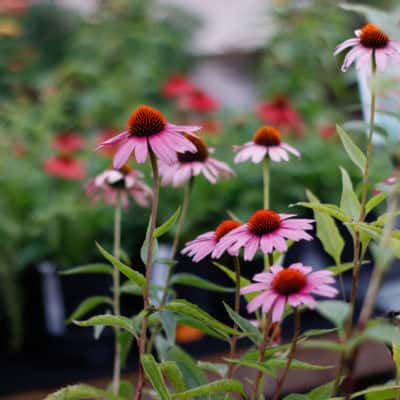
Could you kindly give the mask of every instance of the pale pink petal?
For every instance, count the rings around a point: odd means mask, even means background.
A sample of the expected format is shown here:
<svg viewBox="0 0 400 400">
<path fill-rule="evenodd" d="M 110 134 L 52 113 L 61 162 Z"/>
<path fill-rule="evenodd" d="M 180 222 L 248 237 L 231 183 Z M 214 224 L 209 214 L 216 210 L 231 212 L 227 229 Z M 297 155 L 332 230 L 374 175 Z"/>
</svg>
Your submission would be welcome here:
<svg viewBox="0 0 400 400">
<path fill-rule="evenodd" d="M 283 270 L 283 267 L 280 265 L 275 264 L 270 267 L 270 271 L 274 274 L 276 274 L 282 270 Z"/>
<path fill-rule="evenodd" d="M 272 253 L 273 249 L 273 242 L 271 239 L 271 234 L 266 234 L 261 237 L 260 245 L 262 250 L 264 254 L 267 254 Z"/>
<path fill-rule="evenodd" d="M 140 164 L 145 162 L 147 158 L 148 148 L 148 143 L 146 139 L 145 138 L 136 141 L 136 144 L 134 152 L 135 152 L 135 158 L 136 162 Z"/>
<path fill-rule="evenodd" d="M 268 296 L 265 300 L 262 306 L 262 309 L 263 313 L 268 313 L 271 308 L 278 297 L 279 295 L 273 292 L 268 292 L 269 295 Z"/>
<path fill-rule="evenodd" d="M 375 54 L 377 69 L 380 72 L 384 72 L 385 69 L 387 65 L 388 57 L 385 53 L 385 51 L 380 51 L 380 49 L 375 50 Z"/>
<path fill-rule="evenodd" d="M 368 62 L 369 65 L 372 59 L 373 50 L 371 49 L 363 49 L 363 53 L 359 56 L 358 57 L 356 64 L 356 68 L 359 69 L 363 69 Z"/>
<path fill-rule="evenodd" d="M 114 145 L 119 143 L 122 141 L 123 141 L 128 138 L 129 134 L 129 132 L 127 131 L 123 131 L 117 135 L 99 144 L 96 148 L 96 150 L 98 150 L 108 145 Z"/>
<path fill-rule="evenodd" d="M 263 272 L 255 275 L 254 274 L 253 280 L 256 282 L 258 282 L 266 284 L 270 284 L 273 278 L 273 276 L 271 273 L 267 272 Z"/>
<path fill-rule="evenodd" d="M 116 169 L 120 169 L 128 160 L 134 149 L 136 145 L 136 143 L 134 139 L 129 139 L 119 147 L 114 157 L 113 162 L 113 167 Z"/>
<path fill-rule="evenodd" d="M 338 45 L 335 50 L 334 55 L 335 56 L 345 49 L 352 46 L 359 44 L 360 40 L 357 38 L 351 38 Z"/>
<path fill-rule="evenodd" d="M 195 132 L 201 129 L 202 128 L 201 126 L 185 125 L 178 125 L 170 123 L 168 123 L 167 126 L 168 129 L 174 131 L 184 133 L 190 133 Z"/>
<path fill-rule="evenodd" d="M 281 146 L 283 148 L 293 154 L 297 157 L 300 157 L 301 155 L 299 151 L 297 149 L 286 143 L 282 143 Z"/>
<path fill-rule="evenodd" d="M 263 305 L 263 304 L 268 298 L 271 294 L 269 291 L 266 291 L 257 296 L 248 303 L 247 308 L 248 312 L 251 313 L 253 312 L 261 306 Z"/>
<path fill-rule="evenodd" d="M 284 296 L 278 296 L 278 297 L 274 305 L 272 315 L 272 322 L 277 322 L 281 321 L 283 314 L 286 302 L 286 300 Z"/>
<path fill-rule="evenodd" d="M 252 237 L 247 243 L 244 250 L 244 260 L 246 261 L 250 261 L 254 258 L 255 254 L 258 249 L 260 240 L 258 237 Z"/>
<path fill-rule="evenodd" d="M 255 283 L 257 284 L 252 284 L 241 288 L 240 293 L 242 294 L 246 294 L 254 292 L 256 292 L 267 289 L 269 287 L 262 283 Z"/>
</svg>

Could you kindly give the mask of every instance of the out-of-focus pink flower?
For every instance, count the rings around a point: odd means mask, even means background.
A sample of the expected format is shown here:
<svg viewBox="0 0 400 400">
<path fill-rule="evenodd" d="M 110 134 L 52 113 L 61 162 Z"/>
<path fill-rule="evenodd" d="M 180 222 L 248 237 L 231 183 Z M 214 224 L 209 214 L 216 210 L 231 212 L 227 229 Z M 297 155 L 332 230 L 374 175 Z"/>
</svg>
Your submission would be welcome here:
<svg viewBox="0 0 400 400">
<path fill-rule="evenodd" d="M 183 125 L 176 125 L 168 122 L 166 118 L 161 112 L 154 108 L 146 105 L 141 105 L 132 113 L 128 121 L 128 125 L 126 130 L 111 138 L 99 144 L 96 149 L 101 149 L 107 146 L 118 145 L 118 149 L 113 159 L 113 167 L 117 169 L 121 168 L 128 160 L 133 152 L 137 163 L 144 163 L 147 158 L 149 150 L 153 151 L 158 158 L 163 161 L 170 164 L 177 160 L 177 152 L 196 152 L 196 147 L 181 133 L 185 132 L 191 134 L 201 129 L 199 126 Z"/>
<path fill-rule="evenodd" d="M 391 39 L 387 34 L 374 24 L 368 23 L 360 29 L 355 31 L 356 37 L 349 39 L 338 45 L 335 50 L 334 55 L 338 54 L 351 46 L 352 48 L 347 54 L 341 68 L 342 72 L 346 72 L 349 67 L 356 61 L 356 68 L 359 69 L 365 68 L 372 65 L 372 57 L 375 56 L 376 65 L 378 72 L 383 72 L 390 61 L 400 64 L 400 41 Z"/>
<path fill-rule="evenodd" d="M 125 210 L 130 206 L 129 197 L 132 196 L 136 203 L 143 207 L 147 207 L 150 199 L 152 195 L 152 191 L 149 186 L 144 183 L 142 179 L 143 175 L 140 171 L 134 170 L 127 164 L 118 170 L 114 169 L 105 170 L 105 171 L 98 175 L 87 184 L 86 189 L 86 194 L 95 202 L 102 199 L 108 204 L 115 205 L 119 195 L 120 197 L 122 206 Z"/>
<path fill-rule="evenodd" d="M 177 154 L 177 159 L 173 164 L 168 164 L 163 161 L 159 160 L 159 169 L 163 185 L 171 185 L 175 187 L 181 186 L 188 182 L 193 177 L 202 174 L 210 183 L 215 184 L 220 177 L 222 177 L 226 179 L 234 175 L 234 171 L 225 163 L 210 156 L 214 151 L 214 149 L 208 147 L 202 139 L 196 136 L 185 135 L 196 147 L 196 152 L 186 152 Z"/>
<path fill-rule="evenodd" d="M 329 139 L 334 136 L 336 132 L 336 128 L 335 124 L 331 123 L 323 123 L 325 124 L 321 124 L 317 127 L 319 135 L 324 139 Z"/>
<path fill-rule="evenodd" d="M 199 89 L 196 89 L 184 96 L 179 99 L 177 104 L 179 109 L 183 111 L 188 111 L 200 113 L 206 113 L 213 112 L 219 110 L 220 106 L 218 101 L 214 98 L 207 94 L 203 91 Z"/>
<path fill-rule="evenodd" d="M 221 121 L 215 120 L 209 119 L 211 120 L 205 120 L 200 123 L 201 126 L 202 124 L 202 134 L 217 134 L 221 132 L 222 132 L 223 128 Z"/>
<path fill-rule="evenodd" d="M 85 166 L 83 162 L 69 155 L 64 155 L 64 154 L 49 158 L 43 162 L 43 168 L 47 174 L 69 180 L 81 180 L 85 178 L 86 172 Z"/>
<path fill-rule="evenodd" d="M 0 14 L 11 14 L 16 15 L 25 13 L 31 6 L 31 1 L 29 0 L 0 0 Z"/>
<path fill-rule="evenodd" d="M 288 161 L 289 159 L 289 153 L 293 153 L 296 157 L 300 157 L 300 154 L 297 149 L 282 141 L 280 132 L 272 126 L 263 126 L 256 131 L 253 137 L 253 140 L 242 145 L 234 146 L 234 151 L 238 153 L 235 157 L 235 163 L 241 163 L 250 159 L 251 159 L 253 163 L 259 163 L 265 159 L 265 157 L 269 157 L 273 162 Z"/>
<path fill-rule="evenodd" d="M 82 149 L 85 143 L 83 137 L 77 133 L 73 132 L 65 132 L 67 133 L 62 133 L 56 136 L 53 141 L 52 147 L 62 153 L 70 153 Z"/>
<path fill-rule="evenodd" d="M 312 229 L 313 219 L 303 219 L 293 218 L 295 214 L 279 214 L 271 210 L 262 209 L 255 212 L 250 218 L 247 223 L 240 226 L 231 231 L 222 238 L 217 244 L 212 253 L 212 258 L 219 258 L 226 250 L 232 254 L 237 254 L 242 247 L 244 248 L 244 261 L 252 261 L 258 249 L 264 254 L 268 254 L 273 253 L 275 249 L 280 252 L 285 252 L 287 249 L 286 239 L 295 241 L 304 240 L 312 240 L 312 236 L 305 231 Z"/>
<path fill-rule="evenodd" d="M 304 122 L 295 108 L 291 104 L 287 97 L 280 95 L 270 101 L 266 101 L 258 105 L 256 109 L 256 112 L 261 121 L 266 124 L 275 126 L 284 133 L 293 133 L 299 136 L 303 136 L 305 128 Z"/>
<path fill-rule="evenodd" d="M 100 146 L 101 144 L 102 143 L 110 139 L 120 132 L 116 129 L 110 128 L 107 129 L 105 129 L 99 133 L 96 137 L 95 142 L 96 142 L 96 146 Z M 100 153 L 105 155 L 109 157 L 113 157 L 117 151 L 118 147 L 117 145 L 111 145 L 109 146 L 105 146 L 100 148 L 99 151 Z"/>
<path fill-rule="evenodd" d="M 186 95 L 195 90 L 195 85 L 186 77 L 184 75 L 176 74 L 167 79 L 163 86 L 162 90 L 164 96 L 169 97 L 178 97 Z"/>
<path fill-rule="evenodd" d="M 255 292 L 262 292 L 249 302 L 247 308 L 249 312 L 253 312 L 259 308 L 265 313 L 272 311 L 272 322 L 280 322 L 282 319 L 286 303 L 296 308 L 302 304 L 310 308 L 314 308 L 316 303 L 312 294 L 318 295 L 330 298 L 335 297 L 338 293 L 337 289 L 331 286 L 335 281 L 332 272 L 327 270 L 312 272 L 312 267 L 306 266 L 300 263 L 295 263 L 286 268 L 279 265 L 274 265 L 270 268 L 270 272 L 264 272 L 255 275 L 252 280 L 256 282 L 241 289 L 241 294 L 245 294 Z"/>
</svg>

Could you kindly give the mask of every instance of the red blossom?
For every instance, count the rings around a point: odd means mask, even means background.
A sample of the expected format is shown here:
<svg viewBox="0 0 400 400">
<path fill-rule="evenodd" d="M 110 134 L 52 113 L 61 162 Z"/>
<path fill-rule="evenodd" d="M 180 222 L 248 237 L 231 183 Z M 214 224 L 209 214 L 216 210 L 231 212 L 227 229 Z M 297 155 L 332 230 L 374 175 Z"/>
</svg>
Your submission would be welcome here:
<svg viewBox="0 0 400 400">
<path fill-rule="evenodd" d="M 14 14 L 12 15 L 24 14 L 31 6 L 31 0 L 0 0 L 0 14 L 4 13 L 5 14 Z"/>
<path fill-rule="evenodd" d="M 68 132 L 57 135 L 54 139 L 52 145 L 53 148 L 63 153 L 67 153 L 76 151 L 82 149 L 84 145 L 84 140 L 82 136 L 74 132 Z"/>
<path fill-rule="evenodd" d="M 69 180 L 81 180 L 85 178 L 86 172 L 85 166 L 83 162 L 70 156 L 64 155 L 60 155 L 52 157 L 45 160 L 43 164 L 43 168 L 45 172 L 49 175 L 63 178 Z"/>
<path fill-rule="evenodd" d="M 256 111 L 258 116 L 265 124 L 269 124 L 274 126 L 285 133 L 294 133 L 299 136 L 304 135 L 304 122 L 297 111 L 285 96 L 277 96 L 270 101 L 266 101 L 258 105 Z"/>
<path fill-rule="evenodd" d="M 177 97 L 181 96 L 186 95 L 195 90 L 195 86 L 188 78 L 183 75 L 176 74 L 167 79 L 163 86 L 162 90 L 164 97 Z"/>
<path fill-rule="evenodd" d="M 182 97 L 178 101 L 178 108 L 184 111 L 192 111 L 200 113 L 204 113 L 216 111 L 220 108 L 220 106 L 217 100 L 199 89 L 197 89 Z"/>
</svg>

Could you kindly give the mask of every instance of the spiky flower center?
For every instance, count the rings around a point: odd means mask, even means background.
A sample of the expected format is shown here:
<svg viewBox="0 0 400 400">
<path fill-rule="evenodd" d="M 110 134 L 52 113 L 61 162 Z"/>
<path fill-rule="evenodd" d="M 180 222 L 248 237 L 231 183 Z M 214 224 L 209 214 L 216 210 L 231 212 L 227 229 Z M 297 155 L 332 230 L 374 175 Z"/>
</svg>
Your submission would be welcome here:
<svg viewBox="0 0 400 400">
<path fill-rule="evenodd" d="M 184 134 L 185 137 L 194 144 L 196 148 L 196 152 L 192 153 L 191 152 L 177 153 L 177 157 L 179 162 L 183 163 L 187 163 L 195 161 L 204 162 L 206 161 L 209 155 L 208 147 L 206 143 L 200 138 L 196 136 L 188 134 Z"/>
<path fill-rule="evenodd" d="M 381 30 L 374 24 L 368 23 L 362 27 L 360 35 L 360 42 L 364 47 L 374 49 L 378 49 L 385 48 L 389 42 L 389 38 L 387 34 Z"/>
<path fill-rule="evenodd" d="M 119 173 L 120 171 L 123 175 L 127 175 L 133 171 L 132 167 L 127 163 L 125 164 L 121 167 L 119 169 Z"/>
<path fill-rule="evenodd" d="M 297 293 L 301 291 L 305 287 L 307 283 L 307 279 L 305 275 L 302 271 L 292 268 L 288 268 L 282 270 L 276 274 L 272 281 L 271 285 L 274 291 L 280 294 L 285 296 Z"/>
<path fill-rule="evenodd" d="M 250 218 L 248 222 L 248 226 L 250 231 L 257 236 L 261 236 L 265 234 L 271 233 L 275 231 L 279 228 L 281 223 L 281 219 L 279 215 L 275 212 L 270 210 L 259 210 L 254 213 Z"/>
<path fill-rule="evenodd" d="M 223 222 L 219 224 L 215 230 L 215 239 L 218 241 L 224 236 L 234 229 L 235 229 L 241 225 L 238 221 L 234 220 L 224 220 Z"/>
<path fill-rule="evenodd" d="M 254 143 L 264 146 L 268 147 L 273 146 L 279 146 L 281 143 L 281 135 L 279 131 L 275 128 L 271 126 L 263 126 L 256 131 L 253 138 Z"/>
<path fill-rule="evenodd" d="M 166 127 L 167 121 L 164 115 L 160 112 L 154 108 L 146 105 L 141 105 L 132 113 L 128 121 L 128 130 L 130 135 L 140 137 L 148 137 L 156 134 L 160 132 Z"/>
</svg>

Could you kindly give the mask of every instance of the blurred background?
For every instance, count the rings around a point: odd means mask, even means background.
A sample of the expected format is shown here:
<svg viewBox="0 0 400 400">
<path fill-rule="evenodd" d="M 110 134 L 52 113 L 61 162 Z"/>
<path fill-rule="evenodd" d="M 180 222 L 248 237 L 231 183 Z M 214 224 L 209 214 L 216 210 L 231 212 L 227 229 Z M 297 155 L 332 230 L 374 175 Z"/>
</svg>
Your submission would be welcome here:
<svg viewBox="0 0 400 400">
<path fill-rule="evenodd" d="M 257 127 L 266 123 L 278 126 L 287 141 L 302 151 L 302 159 L 272 167 L 272 204 L 274 209 L 284 213 L 290 204 L 305 199 L 304 188 L 311 189 L 322 201 L 337 202 L 340 196 L 340 164 L 354 177 L 358 176 L 335 134 L 335 123 L 342 124 L 362 146 L 364 141 L 365 125 L 360 103 L 359 78 L 354 70 L 346 74 L 340 72 L 341 59 L 332 56 L 335 46 L 349 37 L 367 19 L 390 18 L 399 33 L 400 8 L 397 0 L 372 0 L 341 8 L 332 0 L 47 0 L 0 0 L 0 372 L 0 396 L 40 388 L 53 388 L 70 382 L 109 375 L 113 350 L 111 331 L 94 341 L 92 330 L 66 326 L 64 320 L 85 297 L 107 292 L 111 282 L 105 277 L 60 277 L 57 271 L 101 260 L 94 245 L 95 240 L 111 249 L 113 209 L 101 203 L 94 205 L 86 197 L 84 188 L 89 179 L 111 164 L 112 153 L 93 151 L 97 143 L 124 128 L 127 118 L 138 104 L 150 104 L 160 109 L 173 122 L 202 124 L 202 137 L 216 150 L 216 157 L 233 165 L 232 145 L 248 141 Z M 244 220 L 261 205 L 261 173 L 252 163 L 235 166 L 237 177 L 213 186 L 200 177 L 196 182 L 182 243 L 214 227 L 230 210 Z M 123 247 L 138 268 L 142 268 L 139 252 L 145 233 L 148 212 L 134 205 L 123 216 Z M 397 116 L 378 119 L 378 133 L 388 137 L 373 160 L 372 181 L 379 182 L 390 176 L 392 167 L 384 146 L 393 146 L 398 130 L 398 103 Z M 308 245 L 293 246 L 289 256 L 323 266 L 334 264 L 315 241 Z M 204 309 L 224 319 L 220 296 L 182 288 L 182 296 L 190 296 Z M 165 220 L 179 205 L 183 195 L 180 189 L 162 188 L 159 220 Z M 208 265 L 193 265 L 182 259 L 180 267 L 220 283 L 226 278 Z M 195 354 L 219 347 L 192 345 L 200 337 L 183 332 L 181 339 Z M 127 315 L 136 312 L 142 307 L 135 297 L 128 296 L 122 303 Z M 149 171 L 142 168 L 149 183 Z M 379 12 L 368 7 L 379 7 Z"/>
</svg>

